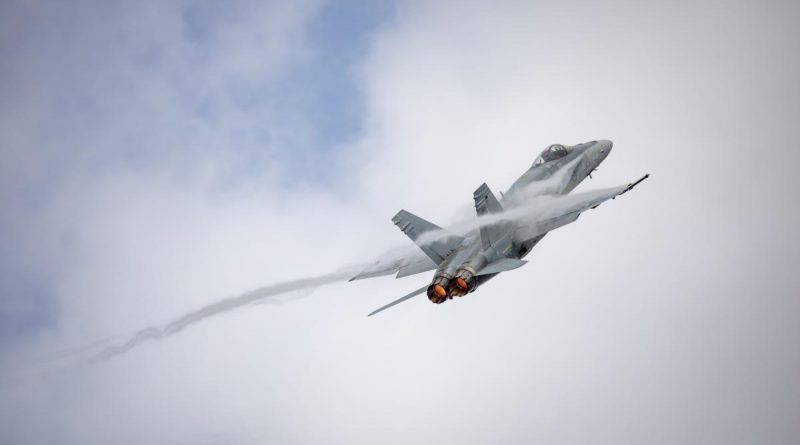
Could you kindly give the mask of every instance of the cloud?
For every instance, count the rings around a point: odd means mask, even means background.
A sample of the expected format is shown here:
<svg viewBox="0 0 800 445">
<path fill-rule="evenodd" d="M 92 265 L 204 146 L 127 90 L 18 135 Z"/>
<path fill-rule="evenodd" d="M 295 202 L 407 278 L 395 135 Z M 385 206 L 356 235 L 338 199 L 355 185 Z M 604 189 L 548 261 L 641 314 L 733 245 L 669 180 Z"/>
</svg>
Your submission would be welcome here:
<svg viewBox="0 0 800 445">
<path fill-rule="evenodd" d="M 1 170 L 3 262 L 15 287 L 23 273 L 41 288 L 43 319 L 18 328 L 0 352 L 0 429 L 8 443 L 280 443 L 693 442 L 783 442 L 797 434 L 797 288 L 792 259 L 797 250 L 796 153 L 791 146 L 798 108 L 795 4 L 775 1 L 769 8 L 755 2 L 643 4 L 404 2 L 369 38 L 368 55 L 353 64 L 365 102 L 358 135 L 321 153 L 313 149 L 322 136 L 297 105 L 291 78 L 317 54 L 305 37 L 321 4 L 237 3 L 221 10 L 184 4 L 82 5 L 4 3 L 2 7 Z M 589 184 L 595 189 L 618 184 L 649 170 L 655 178 L 643 188 L 548 236 L 530 255 L 531 264 L 491 281 L 479 292 L 437 307 L 416 299 L 370 319 L 365 313 L 424 284 L 430 277 L 385 278 L 335 285 L 280 307 L 265 305 L 234 312 L 96 365 L 29 371 L 32 358 L 166 322 L 187 311 L 264 284 L 324 274 L 341 264 L 361 262 L 405 240 L 388 219 L 401 207 L 440 224 L 459 219 L 479 183 L 503 191 L 549 143 L 611 138 L 616 147 Z M 23 304 L 4 292 L 4 306 Z M 2 312 L 15 320 L 31 310 Z"/>
</svg>

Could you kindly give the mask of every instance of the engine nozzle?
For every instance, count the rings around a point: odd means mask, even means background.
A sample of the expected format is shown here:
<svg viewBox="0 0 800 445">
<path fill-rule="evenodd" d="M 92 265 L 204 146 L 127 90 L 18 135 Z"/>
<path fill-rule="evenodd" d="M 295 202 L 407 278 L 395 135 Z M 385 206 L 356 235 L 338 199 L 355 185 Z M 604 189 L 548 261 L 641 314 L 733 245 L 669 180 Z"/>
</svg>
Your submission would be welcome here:
<svg viewBox="0 0 800 445">
<path fill-rule="evenodd" d="M 460 297 L 465 295 L 475 289 L 476 285 L 475 286 L 474 272 L 472 268 L 465 265 L 458 269 L 455 276 L 450 285 L 449 295 Z"/>
<path fill-rule="evenodd" d="M 448 290 L 448 286 L 450 283 L 450 278 L 445 276 L 437 276 L 427 290 L 427 295 L 430 301 L 436 304 L 439 304 L 443 302 L 450 296 Z"/>
</svg>

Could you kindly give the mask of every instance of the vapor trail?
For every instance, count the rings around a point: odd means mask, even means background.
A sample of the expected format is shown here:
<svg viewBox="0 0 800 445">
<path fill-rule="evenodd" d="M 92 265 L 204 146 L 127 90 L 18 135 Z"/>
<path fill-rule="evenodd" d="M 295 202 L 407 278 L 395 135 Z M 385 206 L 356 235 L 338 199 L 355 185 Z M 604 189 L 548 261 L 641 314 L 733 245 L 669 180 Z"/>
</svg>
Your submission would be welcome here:
<svg viewBox="0 0 800 445">
<path fill-rule="evenodd" d="M 557 194 L 565 188 L 573 176 L 576 169 L 582 159 L 578 157 L 562 167 L 550 176 L 530 183 L 513 194 L 508 195 L 502 204 L 506 208 L 501 212 L 490 214 L 482 215 L 475 219 L 467 219 L 454 222 L 441 231 L 431 231 L 424 234 L 416 241 L 421 244 L 429 244 L 446 238 L 453 234 L 466 235 L 483 227 L 504 220 L 532 220 L 543 215 L 543 211 L 557 211 L 561 203 L 565 207 L 573 202 L 565 198 L 570 196 L 571 200 L 575 195 L 562 195 Z"/>
<path fill-rule="evenodd" d="M 416 241 L 420 244 L 430 244 L 447 238 L 454 234 L 467 235 L 484 227 L 492 225 L 502 221 L 511 221 L 522 222 L 532 225 L 563 214 L 581 203 L 588 202 L 604 196 L 620 193 L 627 185 L 564 195 L 543 195 L 534 197 L 519 205 L 494 213 L 481 215 L 473 219 L 454 223 L 441 230 L 435 230 L 423 233 Z"/>
<path fill-rule="evenodd" d="M 104 360 L 128 351 L 145 341 L 162 339 L 177 333 L 189 326 L 216 315 L 244 306 L 258 302 L 266 298 L 297 290 L 313 288 L 332 283 L 348 278 L 353 274 L 353 270 L 348 270 L 314 277 L 309 277 L 268 285 L 237 296 L 227 298 L 187 313 L 163 325 L 149 327 L 136 332 L 123 344 L 104 348 L 94 356 L 94 360 Z"/>
<path fill-rule="evenodd" d="M 94 356 L 95 360 L 107 359 L 130 350 L 145 341 L 161 339 L 172 335 L 195 323 L 216 315 L 244 306 L 260 302 L 266 298 L 301 289 L 310 289 L 349 278 L 360 269 L 347 268 L 334 273 L 304 278 L 273 284 L 236 296 L 228 298 L 187 313 L 166 324 L 143 329 L 132 334 L 126 342 L 115 346 L 106 347 Z M 585 202 L 593 205 L 622 192 L 628 185 L 617 187 L 565 195 L 541 195 L 542 190 L 536 190 L 528 196 L 527 200 L 501 212 L 483 215 L 468 221 L 461 221 L 444 230 L 426 232 L 416 242 L 421 243 L 431 243 L 450 236 L 452 233 L 469 234 L 483 227 L 503 221 L 525 222 L 535 230 L 539 229 L 538 224 L 573 211 L 581 211 Z M 404 257 L 408 251 L 404 249 L 390 252 L 390 256 Z"/>
</svg>

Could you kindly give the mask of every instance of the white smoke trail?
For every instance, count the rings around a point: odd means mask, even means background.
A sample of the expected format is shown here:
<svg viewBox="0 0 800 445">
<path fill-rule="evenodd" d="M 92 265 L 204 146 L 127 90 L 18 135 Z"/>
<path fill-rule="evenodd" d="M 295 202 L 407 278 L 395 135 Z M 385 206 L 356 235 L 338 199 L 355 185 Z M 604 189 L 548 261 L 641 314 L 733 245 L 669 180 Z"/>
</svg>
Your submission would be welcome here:
<svg viewBox="0 0 800 445">
<path fill-rule="evenodd" d="M 558 190 L 565 175 L 559 175 L 543 186 L 539 186 L 535 189 L 520 191 L 520 195 L 528 198 L 522 201 L 515 201 L 516 205 L 497 213 L 483 215 L 467 221 L 461 221 L 449 226 L 448 230 L 425 232 L 418 241 L 422 243 L 432 243 L 455 234 L 468 234 L 488 225 L 504 221 L 524 222 L 530 226 L 536 227 L 537 223 L 572 212 L 582 210 L 622 192 L 628 185 L 576 194 L 560 195 L 540 194 L 547 190 Z M 124 343 L 105 347 L 94 356 L 94 360 L 103 360 L 126 352 L 146 341 L 166 338 L 179 332 L 187 327 L 211 317 L 245 306 L 264 302 L 265 298 L 300 290 L 312 290 L 317 287 L 337 282 L 351 277 L 361 269 L 352 266 L 344 270 L 328 274 L 272 284 L 240 295 L 228 298 L 187 313 L 165 324 L 146 328 L 133 333 Z M 396 249 L 387 253 L 380 263 L 407 260 L 412 251 L 417 253 L 415 246 L 408 249 Z"/>
<path fill-rule="evenodd" d="M 606 196 L 610 197 L 620 193 L 628 186 L 627 185 L 566 195 L 545 195 L 537 196 L 500 212 L 482 215 L 468 221 L 461 221 L 449 226 L 445 229 L 426 232 L 419 237 L 417 242 L 421 244 L 429 244 L 450 237 L 454 234 L 468 235 L 483 227 L 495 224 L 502 221 L 510 221 L 523 222 L 529 225 L 563 215 L 580 207 L 582 203 L 594 202 Z"/>
<path fill-rule="evenodd" d="M 162 339 L 173 335 L 190 326 L 213 316 L 245 306 L 260 302 L 267 298 L 297 290 L 310 289 L 337 282 L 352 276 L 354 270 L 344 270 L 339 272 L 324 275 L 309 277 L 268 285 L 237 296 L 227 298 L 187 313 L 165 324 L 142 329 L 134 333 L 122 344 L 106 347 L 100 351 L 94 356 L 94 360 L 101 360 L 110 358 L 128 351 L 146 341 Z"/>
</svg>

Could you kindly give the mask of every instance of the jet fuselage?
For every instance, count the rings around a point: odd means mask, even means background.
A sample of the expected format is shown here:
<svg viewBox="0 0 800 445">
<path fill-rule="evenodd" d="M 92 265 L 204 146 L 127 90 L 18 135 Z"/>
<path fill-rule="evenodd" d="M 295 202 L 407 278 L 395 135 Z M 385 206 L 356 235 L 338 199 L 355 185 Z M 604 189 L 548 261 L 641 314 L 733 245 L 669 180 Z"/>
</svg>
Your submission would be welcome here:
<svg viewBox="0 0 800 445">
<path fill-rule="evenodd" d="M 430 301 L 438 304 L 454 297 L 459 297 L 473 291 L 500 272 L 518 267 L 525 262 L 520 261 L 547 233 L 540 234 L 528 239 L 515 238 L 516 221 L 500 220 L 467 234 L 460 246 L 456 248 L 438 265 L 432 281 L 426 290 Z M 541 154 L 530 168 L 514 182 L 495 207 L 495 212 L 504 212 L 523 205 L 531 199 L 543 195 L 563 195 L 569 193 L 598 167 L 610 152 L 613 145 L 611 141 L 601 140 L 570 146 L 552 145 Z M 477 210 L 479 199 L 480 188 L 475 195 Z"/>
</svg>

